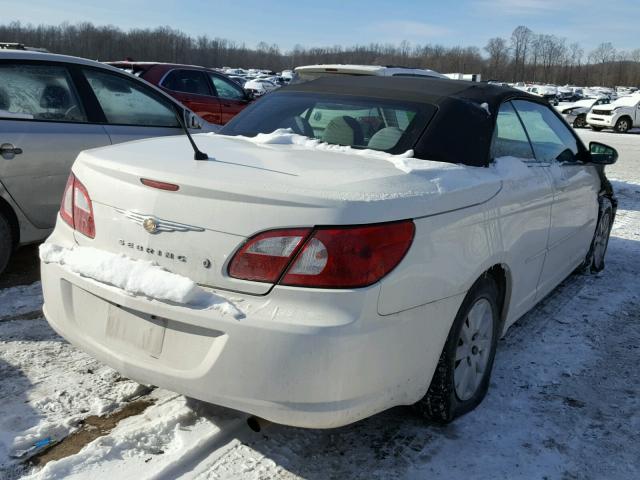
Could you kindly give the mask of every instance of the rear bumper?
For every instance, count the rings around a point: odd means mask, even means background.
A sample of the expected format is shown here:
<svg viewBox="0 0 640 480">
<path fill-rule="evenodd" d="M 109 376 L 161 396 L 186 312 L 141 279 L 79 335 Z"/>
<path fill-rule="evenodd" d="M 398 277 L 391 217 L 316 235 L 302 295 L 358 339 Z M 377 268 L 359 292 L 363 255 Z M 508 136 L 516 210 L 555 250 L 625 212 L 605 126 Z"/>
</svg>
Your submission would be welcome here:
<svg viewBox="0 0 640 480">
<path fill-rule="evenodd" d="M 277 288 L 267 297 L 232 295 L 232 300 L 247 314 L 241 321 L 216 311 L 179 306 L 141 297 L 133 297 L 120 290 L 79 276 L 56 264 L 42 263 L 42 277 L 45 317 L 59 334 L 83 350 L 138 382 L 155 385 L 209 402 L 247 412 L 277 423 L 314 428 L 331 428 L 351 423 L 393 406 L 414 403 L 426 392 L 454 316 L 463 296 L 453 297 L 393 315 L 381 316 L 376 312 L 379 286 L 353 291 L 313 291 L 290 288 Z"/>
</svg>

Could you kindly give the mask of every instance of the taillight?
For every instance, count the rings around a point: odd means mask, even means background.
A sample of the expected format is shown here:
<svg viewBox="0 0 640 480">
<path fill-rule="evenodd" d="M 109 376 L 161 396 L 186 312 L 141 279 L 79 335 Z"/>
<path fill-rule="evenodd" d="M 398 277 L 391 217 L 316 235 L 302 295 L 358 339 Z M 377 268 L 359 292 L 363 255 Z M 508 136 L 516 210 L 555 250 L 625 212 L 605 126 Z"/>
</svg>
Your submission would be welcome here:
<svg viewBox="0 0 640 480">
<path fill-rule="evenodd" d="M 279 280 L 282 285 L 324 288 L 357 288 L 370 285 L 380 280 L 399 264 L 413 241 L 415 226 L 411 220 L 366 226 L 334 227 L 321 227 L 314 229 L 298 229 L 276 230 L 262 233 L 251 239 L 238 251 L 230 263 L 229 274 L 235 278 L 274 283 Z"/>
<path fill-rule="evenodd" d="M 95 238 L 95 225 L 91 199 L 85 186 L 71 173 L 64 191 L 60 209 L 60 216 L 64 221 L 77 231 L 90 238 Z"/>
<path fill-rule="evenodd" d="M 235 255 L 230 263 L 228 271 L 231 277 L 248 280 L 273 283 L 279 279 L 294 253 L 298 251 L 302 243 L 312 230 L 308 228 L 295 229 L 274 230 L 261 233 L 250 239 Z"/>
</svg>

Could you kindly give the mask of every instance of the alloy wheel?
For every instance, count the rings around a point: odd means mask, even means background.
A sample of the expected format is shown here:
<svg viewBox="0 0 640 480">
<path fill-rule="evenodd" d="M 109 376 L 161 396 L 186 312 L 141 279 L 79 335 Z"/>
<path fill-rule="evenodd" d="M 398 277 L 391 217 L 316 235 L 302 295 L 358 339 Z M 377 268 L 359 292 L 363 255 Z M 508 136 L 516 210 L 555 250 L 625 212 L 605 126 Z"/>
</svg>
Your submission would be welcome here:
<svg viewBox="0 0 640 480">
<path fill-rule="evenodd" d="M 616 130 L 621 133 L 625 133 L 628 131 L 629 127 L 628 121 L 625 119 L 621 119 L 623 120 L 619 120 L 616 126 Z"/>
<path fill-rule="evenodd" d="M 471 307 L 462 325 L 456 349 L 454 376 L 455 393 L 461 401 L 466 401 L 473 397 L 481 383 L 488 365 L 493 338 L 493 325 L 494 317 L 491 304 L 486 298 L 480 298 Z"/>
</svg>

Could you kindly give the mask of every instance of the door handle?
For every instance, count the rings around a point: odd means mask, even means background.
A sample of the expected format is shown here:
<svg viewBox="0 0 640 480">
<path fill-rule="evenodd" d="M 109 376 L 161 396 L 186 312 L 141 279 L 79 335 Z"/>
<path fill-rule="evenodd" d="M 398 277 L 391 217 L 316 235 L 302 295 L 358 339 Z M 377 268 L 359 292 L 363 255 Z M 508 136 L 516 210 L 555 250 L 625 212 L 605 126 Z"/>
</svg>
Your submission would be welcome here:
<svg viewBox="0 0 640 480">
<path fill-rule="evenodd" d="M 2 155 L 11 154 L 15 155 L 22 154 L 23 150 L 22 149 L 18 147 L 13 147 L 15 146 L 10 143 L 3 143 L 0 147 L 0 154 Z"/>
</svg>

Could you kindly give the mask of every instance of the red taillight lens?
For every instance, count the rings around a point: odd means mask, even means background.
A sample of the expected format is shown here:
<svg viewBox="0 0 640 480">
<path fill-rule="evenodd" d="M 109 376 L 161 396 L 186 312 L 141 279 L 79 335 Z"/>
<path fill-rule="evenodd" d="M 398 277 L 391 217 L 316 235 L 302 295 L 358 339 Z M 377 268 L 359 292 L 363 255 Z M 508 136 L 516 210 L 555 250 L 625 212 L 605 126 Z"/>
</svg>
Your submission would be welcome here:
<svg viewBox="0 0 640 480">
<path fill-rule="evenodd" d="M 355 288 L 367 286 L 377 282 L 397 266 L 408 250 L 413 240 L 415 227 L 411 220 L 377 225 L 331 228 L 303 229 L 276 230 L 262 233 L 249 240 L 234 256 L 229 267 L 229 275 L 235 278 L 274 283 L 286 272 L 280 283 L 291 286 L 334 288 Z"/>
<path fill-rule="evenodd" d="M 90 238 L 95 238 L 95 225 L 91 199 L 85 186 L 72 174 L 70 174 L 63 196 L 60 208 L 60 215 L 64 221 L 77 231 Z"/>
<path fill-rule="evenodd" d="M 298 251 L 301 245 L 312 230 L 308 228 L 275 230 L 261 233 L 250 239 L 233 257 L 228 270 L 231 277 L 248 280 L 273 283 L 279 279 L 294 253 Z"/>
<path fill-rule="evenodd" d="M 356 288 L 370 285 L 380 280 L 399 264 L 404 257 L 413 240 L 415 227 L 412 221 L 399 222 L 369 226 L 338 228 L 321 228 L 315 231 L 311 238 L 305 245 L 281 281 L 283 285 L 334 288 Z"/>
</svg>

